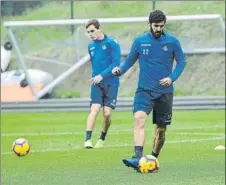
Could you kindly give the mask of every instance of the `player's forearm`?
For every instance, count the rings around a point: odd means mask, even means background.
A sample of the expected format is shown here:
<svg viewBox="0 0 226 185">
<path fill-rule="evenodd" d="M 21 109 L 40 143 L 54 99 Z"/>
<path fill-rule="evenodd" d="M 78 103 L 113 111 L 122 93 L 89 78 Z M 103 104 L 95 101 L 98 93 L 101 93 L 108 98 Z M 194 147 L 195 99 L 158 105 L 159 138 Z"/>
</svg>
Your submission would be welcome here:
<svg viewBox="0 0 226 185">
<path fill-rule="evenodd" d="M 133 65 L 130 65 L 130 63 L 123 62 L 119 67 L 120 69 L 120 75 L 122 75 L 128 71 L 128 69 Z"/>
<path fill-rule="evenodd" d="M 184 60 L 183 62 L 177 63 L 175 68 L 172 74 L 169 76 L 173 82 L 177 80 L 183 71 L 186 65 L 186 63 Z"/>
<path fill-rule="evenodd" d="M 137 59 L 138 55 L 135 53 L 136 54 L 131 54 L 127 56 L 123 63 L 121 63 L 120 67 L 119 65 L 120 71 L 120 75 L 122 75 L 128 71 L 135 63 Z"/>
<path fill-rule="evenodd" d="M 104 78 L 108 77 L 112 75 L 112 72 L 113 68 L 120 65 L 121 54 L 121 50 L 118 44 L 116 46 L 115 44 L 113 51 L 112 49 L 111 56 L 112 64 L 106 69 L 101 73 L 101 76 Z"/>
</svg>

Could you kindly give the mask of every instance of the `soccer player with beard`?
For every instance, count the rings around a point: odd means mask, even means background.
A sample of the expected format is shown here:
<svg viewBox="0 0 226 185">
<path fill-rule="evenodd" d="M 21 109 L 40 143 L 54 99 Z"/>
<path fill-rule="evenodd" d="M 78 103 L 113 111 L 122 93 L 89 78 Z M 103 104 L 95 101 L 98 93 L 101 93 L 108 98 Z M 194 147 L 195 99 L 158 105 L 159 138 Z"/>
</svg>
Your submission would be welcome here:
<svg viewBox="0 0 226 185">
<path fill-rule="evenodd" d="M 153 109 L 153 124 L 156 124 L 152 152 L 152 156 L 158 157 L 164 144 L 167 125 L 171 124 L 173 97 L 173 82 L 176 81 L 184 69 L 186 64 L 185 57 L 180 44 L 177 38 L 163 29 L 166 22 L 166 16 L 161 10 L 153 10 L 149 16 L 150 32 L 145 33 L 137 37 L 133 43 L 132 47 L 129 54 L 119 67 L 115 67 L 112 71 L 113 74 L 121 76 L 139 59 L 139 65 L 140 69 L 138 87 L 135 94 L 133 109 L 134 117 L 134 145 L 135 156 L 123 159 L 123 163 L 127 166 L 138 170 L 138 163 L 143 154 L 143 148 L 145 140 L 145 124 L 147 117 Z M 174 58 L 176 61 L 176 65 L 173 71 L 173 64 Z"/>
<path fill-rule="evenodd" d="M 106 136 L 111 123 L 111 117 L 112 111 L 116 106 L 118 89 L 119 85 L 119 78 L 112 74 L 112 69 L 116 66 L 120 65 L 121 54 L 121 50 L 119 45 L 116 40 L 108 36 L 104 33 L 98 20 L 96 19 L 92 19 L 87 22 L 86 26 L 86 30 L 92 41 L 88 44 L 88 53 L 89 53 L 92 66 L 92 78 L 90 79 L 91 85 L 91 110 L 87 120 L 86 132 L 86 136 L 84 146 L 86 148 L 93 148 L 93 145 L 91 141 L 92 133 L 95 123 L 97 116 L 102 106 L 103 108 L 103 116 L 102 131 L 98 140 L 94 148 L 103 148 L 105 139 Z"/>
</svg>

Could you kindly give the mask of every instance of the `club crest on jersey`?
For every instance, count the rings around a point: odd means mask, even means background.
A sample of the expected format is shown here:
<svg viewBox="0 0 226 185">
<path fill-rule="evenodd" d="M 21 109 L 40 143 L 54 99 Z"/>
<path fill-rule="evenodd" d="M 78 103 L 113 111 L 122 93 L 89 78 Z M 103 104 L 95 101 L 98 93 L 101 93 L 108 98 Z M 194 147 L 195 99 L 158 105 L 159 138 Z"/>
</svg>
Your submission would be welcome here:
<svg viewBox="0 0 226 185">
<path fill-rule="evenodd" d="M 166 45 L 165 45 L 161 48 L 165 51 L 168 51 L 168 49 Z"/>
<path fill-rule="evenodd" d="M 102 45 L 102 49 L 105 50 L 107 48 L 106 45 Z"/>
</svg>

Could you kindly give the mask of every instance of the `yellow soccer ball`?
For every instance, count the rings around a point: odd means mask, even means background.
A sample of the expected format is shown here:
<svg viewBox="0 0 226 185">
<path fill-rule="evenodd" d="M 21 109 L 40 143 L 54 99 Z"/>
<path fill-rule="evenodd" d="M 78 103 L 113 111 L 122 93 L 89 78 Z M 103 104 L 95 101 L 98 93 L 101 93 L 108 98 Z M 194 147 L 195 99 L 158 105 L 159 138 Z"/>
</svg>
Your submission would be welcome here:
<svg viewBox="0 0 226 185">
<path fill-rule="evenodd" d="M 20 156 L 18 157 L 24 156 L 28 154 L 30 150 L 30 145 L 28 141 L 26 139 L 22 138 L 20 138 L 16 139 L 13 143 L 12 147 L 12 151 L 18 156 Z"/>
<path fill-rule="evenodd" d="M 158 172 L 159 166 L 160 168 L 159 162 L 157 158 L 151 155 L 146 155 L 142 157 L 139 161 L 139 169 L 141 173 L 153 173 Z"/>
</svg>

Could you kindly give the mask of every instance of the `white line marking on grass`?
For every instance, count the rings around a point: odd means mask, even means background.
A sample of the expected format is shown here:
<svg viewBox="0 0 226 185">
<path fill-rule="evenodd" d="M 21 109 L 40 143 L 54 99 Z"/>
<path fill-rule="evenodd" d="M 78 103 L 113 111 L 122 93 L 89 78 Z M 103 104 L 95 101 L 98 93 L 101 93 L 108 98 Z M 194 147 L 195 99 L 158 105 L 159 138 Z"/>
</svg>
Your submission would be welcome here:
<svg viewBox="0 0 226 185">
<path fill-rule="evenodd" d="M 181 133 L 175 132 L 168 132 L 171 133 L 179 135 L 208 135 L 208 136 L 212 135 L 221 136 L 225 136 L 225 134 L 223 133 L 211 133 L 213 132 L 209 133 L 197 132 L 192 133 L 180 132 Z"/>
<path fill-rule="evenodd" d="M 32 133 L 2 133 L 1 135 L 2 137 L 15 136 L 56 136 L 60 135 L 58 136 L 67 135 L 85 135 L 85 131 L 83 132 L 48 132 Z M 111 134 L 113 135 L 118 134 L 122 134 L 128 132 L 133 133 L 133 130 L 126 129 L 124 130 L 119 131 L 121 132 L 117 131 L 110 132 L 107 134 Z M 99 132 L 97 133 L 93 133 L 95 134 L 99 134 Z"/>
<path fill-rule="evenodd" d="M 13 136 L 56 136 L 60 135 L 58 136 L 65 135 L 81 135 L 86 133 L 84 132 L 42 132 L 38 133 L 2 133 L 1 135 L 2 137 Z"/>
<path fill-rule="evenodd" d="M 39 132 L 35 132 L 33 133 L 2 133 L 1 136 L 3 137 L 18 136 L 16 137 L 29 136 L 54 136 L 71 135 L 83 135 L 86 133 L 84 132 L 43 132 L 37 133 Z M 197 132 L 193 133 L 187 132 L 173 132 L 169 131 L 167 134 L 184 135 L 210 135 L 223 136 L 226 134 L 222 133 L 207 133 Z M 131 129 L 123 129 L 125 130 L 115 131 L 111 131 L 107 134 L 111 135 L 115 135 L 128 133 L 128 132 L 132 134 L 133 132 L 133 130 Z M 148 132 L 152 132 L 154 130 L 145 130 Z M 96 134 L 100 134 L 98 133 L 93 133 Z"/>
<path fill-rule="evenodd" d="M 40 121 L 46 122 L 50 121 L 54 122 L 55 121 L 57 122 L 62 121 L 60 122 L 67 121 L 71 121 L 73 122 L 78 121 L 82 120 L 80 121 L 85 121 L 84 117 L 70 117 L 70 114 L 69 116 L 47 117 L 42 118 L 44 117 L 30 118 L 25 117 L 11 118 L 5 118 L 5 122 L 21 123 L 21 119 L 23 121 L 33 122 Z"/>
<path fill-rule="evenodd" d="M 221 140 L 226 138 L 224 137 L 216 137 L 214 138 L 210 138 L 196 139 L 189 139 L 181 140 L 177 141 L 179 140 L 173 141 L 169 141 L 167 142 L 166 140 L 166 143 L 171 143 L 169 144 L 178 143 L 187 143 L 191 142 L 189 143 L 202 141 L 206 141 Z"/>
<path fill-rule="evenodd" d="M 83 149 L 83 147 L 82 145 L 78 145 L 70 148 L 53 148 L 41 150 L 32 150 L 31 153 L 37 153 L 54 152 L 60 152 L 71 151 L 81 149 Z M 188 143 L 197 142 L 208 141 L 221 140 L 226 139 L 223 137 L 216 137 L 212 138 L 198 139 L 192 139 L 180 140 L 170 141 L 166 141 L 167 144 L 173 144 Z M 124 147 L 131 146 L 135 145 L 134 144 L 130 144 L 126 143 L 127 144 L 110 145 L 106 145 L 105 148 Z M 3 155 L 8 155 L 13 153 L 11 152 L 4 152 L 0 154 Z M 147 142 L 146 144 L 152 144 Z"/>
</svg>

